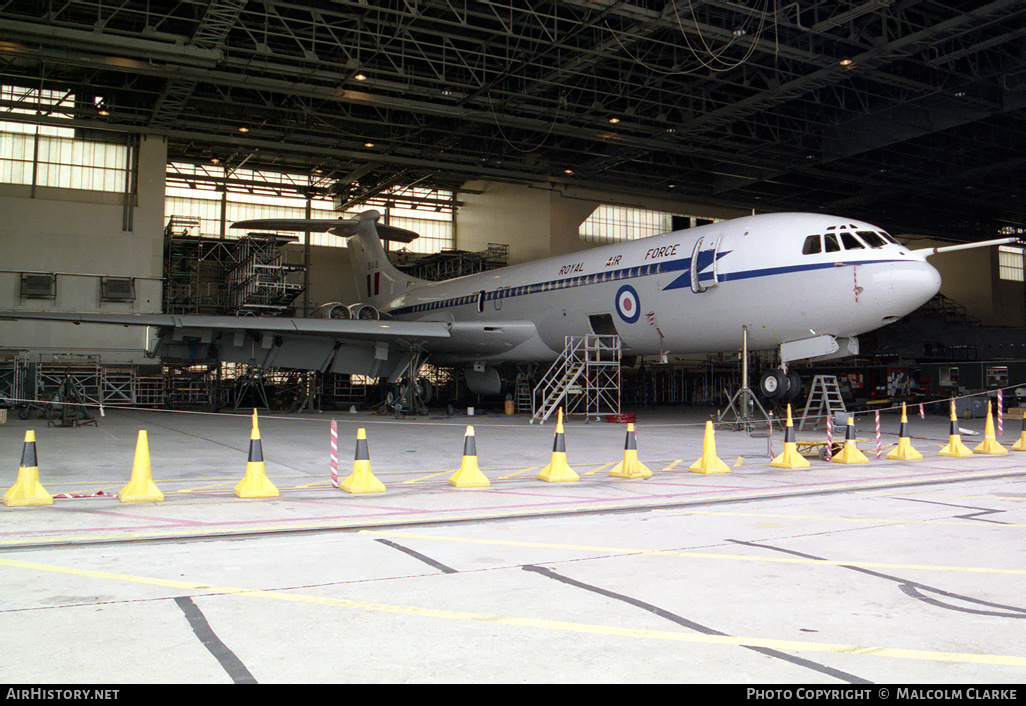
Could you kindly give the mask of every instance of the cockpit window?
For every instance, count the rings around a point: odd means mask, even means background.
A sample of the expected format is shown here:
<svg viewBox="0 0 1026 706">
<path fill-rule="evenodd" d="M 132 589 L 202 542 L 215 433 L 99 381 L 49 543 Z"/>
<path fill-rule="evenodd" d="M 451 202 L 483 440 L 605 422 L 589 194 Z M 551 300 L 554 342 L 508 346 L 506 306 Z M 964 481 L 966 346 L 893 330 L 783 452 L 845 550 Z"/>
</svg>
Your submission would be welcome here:
<svg viewBox="0 0 1026 706">
<path fill-rule="evenodd" d="M 834 252 L 839 252 L 841 249 L 836 234 L 832 233 L 828 233 L 824 236 L 825 244 L 825 250 L 827 253 Z"/>
<path fill-rule="evenodd" d="M 841 234 L 842 242 L 846 250 L 864 249 L 865 246 L 850 232 L 846 231 L 842 231 Z"/>
<path fill-rule="evenodd" d="M 877 233 L 872 231 L 857 231 L 857 235 L 872 248 L 877 248 L 885 246 L 888 242 Z"/>
<path fill-rule="evenodd" d="M 817 254 L 822 251 L 821 240 L 821 235 L 810 235 L 805 239 L 802 251 L 803 255 Z"/>
<path fill-rule="evenodd" d="M 886 241 L 893 244 L 900 245 L 896 239 L 895 239 L 887 233 L 881 230 L 880 234 Z"/>
</svg>

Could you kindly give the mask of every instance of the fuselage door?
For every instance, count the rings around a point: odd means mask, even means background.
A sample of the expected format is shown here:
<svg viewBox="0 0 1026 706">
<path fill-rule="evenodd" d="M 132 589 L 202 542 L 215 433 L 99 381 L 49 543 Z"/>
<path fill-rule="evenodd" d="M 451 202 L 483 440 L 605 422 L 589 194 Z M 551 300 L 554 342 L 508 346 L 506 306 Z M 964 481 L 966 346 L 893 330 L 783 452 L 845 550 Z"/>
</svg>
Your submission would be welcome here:
<svg viewBox="0 0 1026 706">
<path fill-rule="evenodd" d="M 691 288 L 693 292 L 700 293 L 718 284 L 717 254 L 720 242 L 719 238 L 709 245 L 706 238 L 702 237 L 695 244 L 692 255 L 690 272 Z M 700 283 L 701 273 L 707 272 L 706 279 Z"/>
</svg>

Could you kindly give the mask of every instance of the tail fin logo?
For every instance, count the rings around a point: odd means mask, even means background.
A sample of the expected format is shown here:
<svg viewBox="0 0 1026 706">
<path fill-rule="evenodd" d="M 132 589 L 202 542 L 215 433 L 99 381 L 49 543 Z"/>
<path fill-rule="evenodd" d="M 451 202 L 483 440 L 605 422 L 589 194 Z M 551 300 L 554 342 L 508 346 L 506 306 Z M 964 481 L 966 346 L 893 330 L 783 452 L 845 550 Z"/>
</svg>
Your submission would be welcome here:
<svg viewBox="0 0 1026 706">
<path fill-rule="evenodd" d="M 380 271 L 367 275 L 367 296 L 370 297 L 377 296 L 380 292 Z"/>
</svg>

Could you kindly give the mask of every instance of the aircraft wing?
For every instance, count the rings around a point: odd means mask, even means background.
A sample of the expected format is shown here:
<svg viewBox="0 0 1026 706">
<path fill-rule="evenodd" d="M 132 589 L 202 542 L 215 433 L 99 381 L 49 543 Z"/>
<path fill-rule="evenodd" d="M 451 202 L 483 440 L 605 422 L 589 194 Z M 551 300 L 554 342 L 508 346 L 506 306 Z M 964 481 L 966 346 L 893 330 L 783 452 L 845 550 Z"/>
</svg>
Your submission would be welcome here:
<svg viewBox="0 0 1026 706">
<path fill-rule="evenodd" d="M 24 320 L 29 319 L 61 322 L 156 327 L 159 335 L 149 353 L 170 362 L 207 363 L 223 361 L 281 368 L 367 375 L 373 377 L 391 377 L 403 375 L 414 353 L 439 353 L 471 360 L 505 353 L 536 335 L 535 324 L 525 321 L 505 322 L 449 322 L 192 315 L 158 314 L 119 314 L 7 310 L 0 312 L 0 319 Z"/>
</svg>

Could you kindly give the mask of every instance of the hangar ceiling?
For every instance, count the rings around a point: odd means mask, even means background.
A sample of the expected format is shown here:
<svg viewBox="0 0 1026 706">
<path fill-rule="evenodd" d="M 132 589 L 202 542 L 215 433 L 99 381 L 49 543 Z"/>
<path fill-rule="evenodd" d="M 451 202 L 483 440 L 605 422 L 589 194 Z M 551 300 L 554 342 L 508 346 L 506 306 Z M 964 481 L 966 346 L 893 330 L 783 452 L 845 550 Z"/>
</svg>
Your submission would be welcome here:
<svg viewBox="0 0 1026 706">
<path fill-rule="evenodd" d="M 1003 228 L 1026 228 L 1026 1 L 840 0 L 513 1 L 426 0 L 275 2 L 244 1 L 0 0 L 0 83 L 65 90 L 79 96 L 75 125 L 168 136 L 170 160 L 318 173 L 322 185 L 337 184 L 354 203 L 390 187 L 412 184 L 452 189 L 474 179 L 567 184 L 772 211 L 812 209 L 863 218 L 897 232 L 922 232 L 968 240 L 993 237 Z M 24 120 L 67 122 L 68 117 L 28 116 Z M 102 98 L 109 115 L 98 115 L 96 97 Z"/>
</svg>

